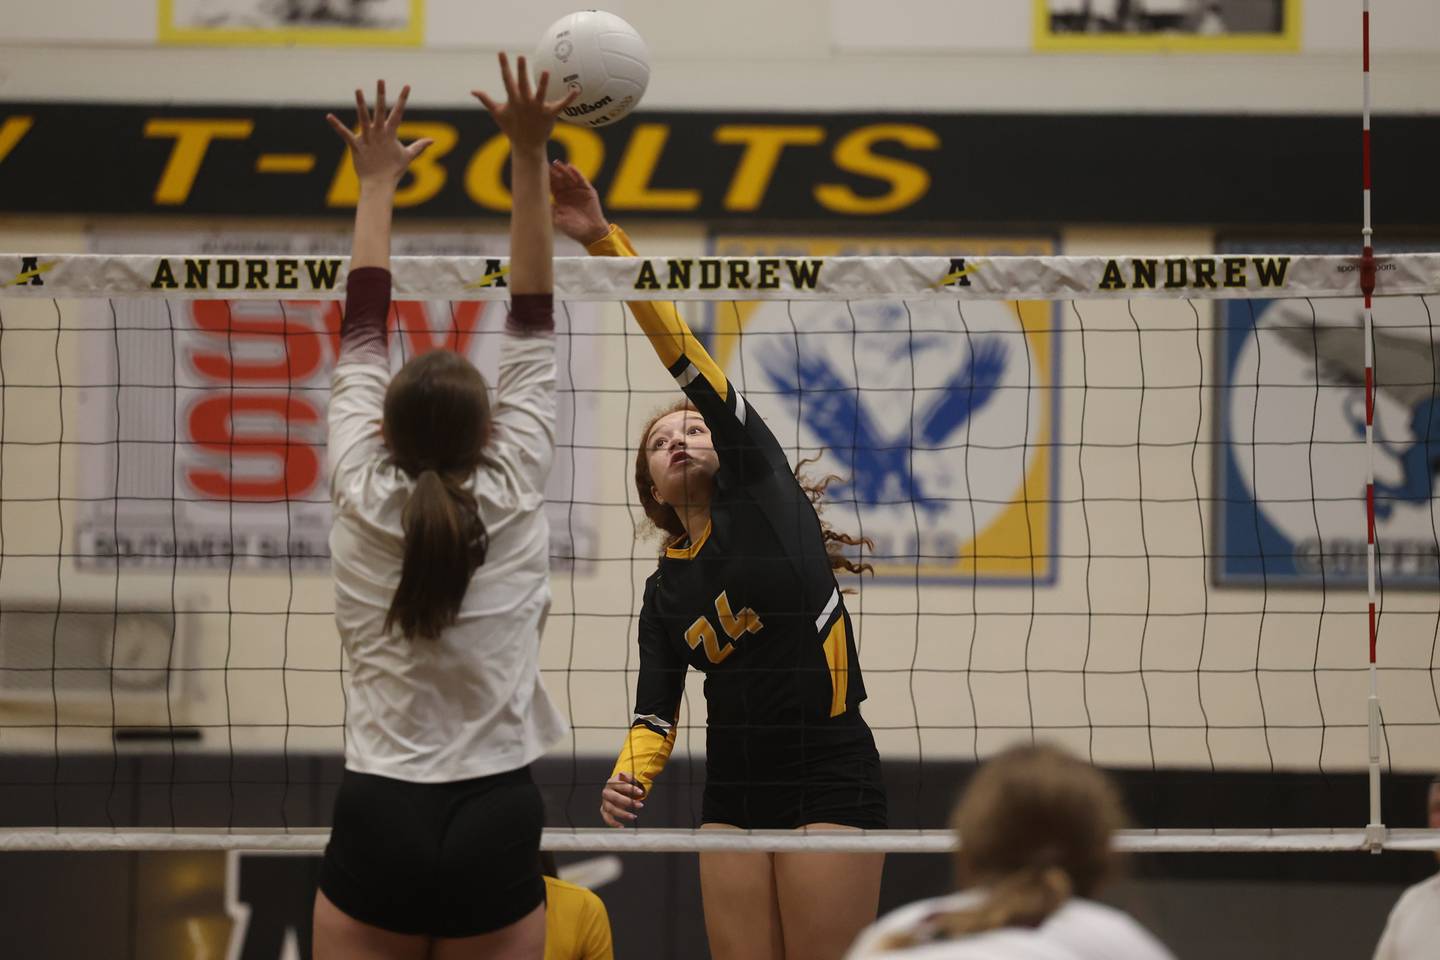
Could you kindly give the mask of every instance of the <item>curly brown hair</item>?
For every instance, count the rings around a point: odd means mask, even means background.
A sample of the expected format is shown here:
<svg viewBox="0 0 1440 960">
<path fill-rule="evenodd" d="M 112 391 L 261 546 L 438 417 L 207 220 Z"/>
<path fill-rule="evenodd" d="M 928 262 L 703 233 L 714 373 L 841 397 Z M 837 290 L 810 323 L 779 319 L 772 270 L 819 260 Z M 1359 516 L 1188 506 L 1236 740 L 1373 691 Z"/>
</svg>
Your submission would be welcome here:
<svg viewBox="0 0 1440 960">
<path fill-rule="evenodd" d="M 654 495 L 654 482 L 648 465 L 647 446 L 649 436 L 656 423 L 665 416 L 685 410 L 700 412 L 687 398 L 662 408 L 649 418 L 642 431 L 635 462 L 635 486 L 643 510 L 653 525 L 666 534 L 662 550 L 685 536 L 686 531 L 674 507 L 657 500 Z M 851 559 L 844 551 L 846 546 L 874 550 L 874 543 L 869 537 L 859 537 L 834 529 L 820 516 L 820 526 L 832 570 L 845 570 L 851 573 L 874 572 L 871 563 Z M 795 478 L 814 506 L 818 518 L 823 508 L 825 491 L 839 476 L 831 475 L 815 480 L 802 473 L 805 466 L 815 461 L 818 457 L 799 461 L 794 468 Z"/>
</svg>

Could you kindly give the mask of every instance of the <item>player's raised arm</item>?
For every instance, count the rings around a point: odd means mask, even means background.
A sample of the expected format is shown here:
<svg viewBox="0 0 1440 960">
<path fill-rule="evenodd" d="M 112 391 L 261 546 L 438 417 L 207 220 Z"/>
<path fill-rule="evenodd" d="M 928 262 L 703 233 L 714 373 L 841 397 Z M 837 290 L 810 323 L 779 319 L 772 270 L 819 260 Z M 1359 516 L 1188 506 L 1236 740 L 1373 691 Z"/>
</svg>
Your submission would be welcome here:
<svg viewBox="0 0 1440 960">
<path fill-rule="evenodd" d="M 607 221 L 593 185 L 573 165 L 558 160 L 550 164 L 550 188 L 555 198 L 554 221 L 556 228 L 583 245 L 591 254 L 603 256 L 638 256 L 625 231 Z M 641 329 L 645 332 L 661 361 L 669 370 L 685 359 L 695 366 L 722 400 L 728 395 L 728 385 L 724 376 L 671 303 L 650 301 L 637 301 L 629 304 Z"/>
<path fill-rule="evenodd" d="M 553 247 L 545 148 L 558 115 L 575 97 L 575 91 L 558 100 L 546 101 L 550 77 L 543 72 L 532 88 L 526 57 L 519 57 L 513 75 L 505 53 L 498 55 L 508 100 L 498 105 L 483 91 L 472 91 L 473 95 L 483 104 L 510 141 L 512 158 L 512 194 L 510 287 L 514 295 L 551 294 L 553 289 Z"/>
<path fill-rule="evenodd" d="M 634 301 L 627 304 L 662 363 L 716 435 L 717 449 L 743 454 L 755 450 L 763 455 L 728 464 L 748 474 L 763 473 L 771 463 L 786 461 L 783 453 L 759 417 L 754 414 L 671 302 Z M 554 227 L 598 256 L 638 256 L 624 230 L 606 220 L 596 190 L 578 169 L 562 160 L 550 164 L 550 186 L 554 199 Z"/>
<path fill-rule="evenodd" d="M 474 93 L 510 141 L 513 169 L 510 267 L 511 311 L 502 348 L 493 419 L 493 452 L 534 490 L 542 490 L 553 462 L 556 381 L 553 338 L 553 240 L 545 150 L 557 116 L 575 95 L 547 102 L 548 75 L 542 73 L 532 88 L 526 58 L 519 57 L 513 74 L 506 54 L 498 56 L 507 100 L 501 105 L 479 90 Z"/>
<path fill-rule="evenodd" d="M 395 191 L 409 165 L 432 144 L 431 139 L 423 138 L 406 145 L 399 143 L 397 132 L 403 118 L 410 90 L 409 86 L 404 86 L 393 108 L 387 109 L 385 82 L 381 80 L 377 82 L 375 110 L 370 112 L 362 90 L 356 89 L 357 130 L 348 129 L 334 114 L 327 114 L 326 120 L 348 146 L 360 185 L 352 244 L 350 270 L 373 267 L 389 270 L 391 221 Z"/>
<path fill-rule="evenodd" d="M 341 343 L 329 407 L 329 454 L 332 472 L 337 474 L 352 452 L 380 444 L 380 424 L 385 390 L 390 380 L 386 328 L 391 292 L 389 267 L 392 212 L 396 187 L 411 163 L 432 143 L 424 138 L 402 146 L 397 135 L 411 88 L 404 86 L 394 107 L 387 109 L 385 82 L 377 80 L 375 110 L 370 110 L 362 90 L 355 90 L 357 122 L 353 131 L 331 113 L 325 119 L 347 145 L 360 182 L 341 331 Z"/>
</svg>

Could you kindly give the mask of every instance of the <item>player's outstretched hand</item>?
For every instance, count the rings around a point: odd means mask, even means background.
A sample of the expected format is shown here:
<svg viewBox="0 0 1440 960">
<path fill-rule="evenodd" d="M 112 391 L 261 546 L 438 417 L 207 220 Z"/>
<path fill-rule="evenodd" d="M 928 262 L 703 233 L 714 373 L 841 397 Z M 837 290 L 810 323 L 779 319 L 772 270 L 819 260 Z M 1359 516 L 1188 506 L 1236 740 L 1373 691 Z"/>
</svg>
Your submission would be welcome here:
<svg viewBox="0 0 1440 960">
<path fill-rule="evenodd" d="M 333 114 L 327 114 L 326 120 L 349 147 L 357 174 L 362 183 L 387 183 L 392 186 L 397 184 L 412 161 L 433 143 L 425 137 L 405 146 L 400 143 L 397 132 L 404 115 L 410 89 L 408 85 L 404 86 L 394 107 L 387 112 L 385 82 L 379 79 L 376 86 L 376 105 L 373 114 L 369 111 L 363 92 L 359 89 L 355 90 L 358 129 L 352 131 Z"/>
<path fill-rule="evenodd" d="M 643 799 L 646 792 L 629 773 L 620 772 L 604 786 L 602 793 L 602 801 L 600 811 L 603 821 L 608 825 L 614 827 L 622 827 L 634 824 L 644 804 Z"/>
<path fill-rule="evenodd" d="M 550 189 L 553 196 L 553 220 L 555 229 L 569 238 L 587 246 L 607 236 L 611 228 L 605 217 L 597 191 L 584 175 L 570 163 L 556 159 L 549 166 Z"/>
<path fill-rule="evenodd" d="M 517 71 L 512 74 L 507 55 L 502 52 L 499 56 L 502 79 L 508 100 L 503 104 L 497 104 L 483 91 L 476 90 L 471 93 L 482 103 L 511 142 L 513 148 L 543 148 L 550 136 L 557 117 L 578 95 L 578 90 L 572 88 L 563 99 L 546 101 L 549 79 L 548 71 L 541 73 L 533 90 L 531 85 L 526 57 L 517 57 Z"/>
</svg>

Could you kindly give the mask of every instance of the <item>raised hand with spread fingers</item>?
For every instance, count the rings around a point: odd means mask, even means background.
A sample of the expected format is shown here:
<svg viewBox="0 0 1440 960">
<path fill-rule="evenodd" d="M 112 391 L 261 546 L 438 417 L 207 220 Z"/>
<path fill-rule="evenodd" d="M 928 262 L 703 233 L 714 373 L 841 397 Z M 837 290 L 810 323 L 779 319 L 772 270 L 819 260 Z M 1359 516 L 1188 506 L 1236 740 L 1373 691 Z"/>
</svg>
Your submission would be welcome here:
<svg viewBox="0 0 1440 960">
<path fill-rule="evenodd" d="M 501 52 L 499 59 L 502 79 L 508 100 L 499 105 L 481 90 L 472 91 L 510 141 L 512 154 L 511 287 L 515 293 L 550 293 L 553 286 L 552 260 L 553 244 L 546 156 L 546 145 L 558 116 L 576 98 L 575 90 L 560 100 L 545 100 L 549 82 L 548 72 L 542 72 L 532 89 L 526 58 L 519 57 L 513 75 L 507 55 Z"/>
<path fill-rule="evenodd" d="M 475 90 L 471 92 L 486 108 L 517 151 L 529 147 L 543 148 L 548 140 L 558 117 L 576 98 L 578 91 L 572 89 L 561 99 L 546 101 L 550 77 L 543 70 L 532 89 L 527 60 L 523 55 L 517 58 L 516 71 L 512 74 L 508 56 L 502 52 L 499 57 L 503 85 L 508 99 L 504 104 L 497 104 L 484 91 Z"/>
<path fill-rule="evenodd" d="M 385 82 L 379 79 L 376 86 L 376 105 L 373 113 L 369 110 L 362 90 L 356 89 L 357 130 L 348 129 L 334 114 L 326 114 L 327 122 L 347 144 L 360 182 L 350 268 L 373 266 L 388 268 L 391 218 L 395 190 L 409 165 L 433 143 L 426 137 L 403 146 L 397 137 L 410 91 L 409 85 L 404 86 L 395 105 L 387 111 Z"/>
</svg>

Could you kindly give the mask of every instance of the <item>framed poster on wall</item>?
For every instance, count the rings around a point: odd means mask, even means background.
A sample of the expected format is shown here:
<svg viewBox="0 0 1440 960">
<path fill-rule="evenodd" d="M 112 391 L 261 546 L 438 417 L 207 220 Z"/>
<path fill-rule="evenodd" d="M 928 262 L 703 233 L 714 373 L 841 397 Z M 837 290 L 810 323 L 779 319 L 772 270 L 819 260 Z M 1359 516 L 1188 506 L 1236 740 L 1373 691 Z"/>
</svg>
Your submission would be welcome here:
<svg viewBox="0 0 1440 960">
<path fill-rule="evenodd" d="M 1057 576 L 1058 494 L 1057 442 L 1061 391 L 1057 304 L 1045 301 L 968 303 L 960 313 L 952 302 L 862 300 L 795 303 L 777 301 L 716 303 L 708 345 L 715 359 L 742 394 L 753 399 L 794 463 L 813 457 L 815 477 L 835 476 L 825 495 L 837 528 L 860 530 L 873 542 L 874 576 L 881 581 L 1050 586 Z M 912 256 L 1040 256 L 1054 254 L 1059 243 L 1044 235 L 922 237 L 874 234 L 842 236 L 724 233 L 712 238 L 712 252 L 725 257 Z M 970 260 L 964 269 L 985 270 L 984 260 Z"/>
<path fill-rule="evenodd" d="M 327 46 L 350 45 L 416 46 L 423 44 L 423 17 L 425 0 L 157 0 L 157 39 L 163 45 L 308 45 Z"/>
<path fill-rule="evenodd" d="M 1367 582 L 1366 355 L 1361 298 L 1230 300 L 1217 307 L 1215 581 L 1221 585 L 1364 588 Z M 1440 428 L 1440 336 L 1433 323 L 1434 297 L 1380 297 L 1374 301 L 1372 351 L 1375 382 L 1373 399 L 1375 536 L 1379 574 L 1385 587 L 1434 590 L 1440 570 L 1440 516 L 1435 495 L 1437 459 L 1433 453 Z M 1292 242 L 1283 244 L 1285 251 L 1332 254 L 1354 250 L 1341 244 Z M 1275 243 L 1222 242 L 1222 253 L 1251 253 Z M 1435 249 L 1430 243 L 1393 245 L 1382 253 Z"/>
<path fill-rule="evenodd" d="M 1034 49 L 1038 51 L 1077 52 L 1150 52 L 1225 53 L 1299 52 L 1301 45 L 1301 0 L 1033 0 Z"/>
</svg>

